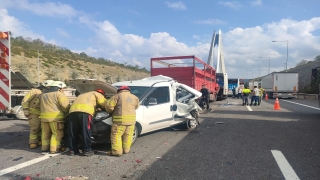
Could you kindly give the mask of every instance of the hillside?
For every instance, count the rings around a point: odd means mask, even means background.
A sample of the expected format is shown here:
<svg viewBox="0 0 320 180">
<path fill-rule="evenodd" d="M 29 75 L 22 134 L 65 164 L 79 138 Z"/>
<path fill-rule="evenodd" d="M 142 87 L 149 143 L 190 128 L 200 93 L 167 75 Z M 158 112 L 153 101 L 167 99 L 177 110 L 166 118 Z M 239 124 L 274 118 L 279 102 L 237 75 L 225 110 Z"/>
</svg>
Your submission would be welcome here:
<svg viewBox="0 0 320 180">
<path fill-rule="evenodd" d="M 97 58 L 91 57 L 83 53 L 74 53 L 67 49 L 43 42 L 39 40 L 26 39 L 22 37 L 15 38 L 11 38 L 11 58 L 12 70 L 21 72 L 30 82 L 36 84 L 38 80 L 38 49 L 39 51 L 40 73 L 40 83 L 47 79 L 59 80 L 68 83 L 69 80 L 79 78 L 92 78 L 112 83 L 127 80 L 135 80 L 150 76 L 150 73 L 144 68 L 140 68 L 137 66 L 133 66 L 129 64 L 123 64 L 102 58 Z"/>
<path fill-rule="evenodd" d="M 318 69 L 318 76 L 317 80 L 312 80 L 311 77 L 311 72 L 313 68 L 320 67 L 320 61 L 310 61 L 309 63 L 302 65 L 289 69 L 288 68 L 288 72 L 295 72 L 299 73 L 299 92 L 308 93 L 315 93 L 319 92 L 318 88 L 319 88 L 318 84 L 320 83 L 320 72 Z"/>
</svg>

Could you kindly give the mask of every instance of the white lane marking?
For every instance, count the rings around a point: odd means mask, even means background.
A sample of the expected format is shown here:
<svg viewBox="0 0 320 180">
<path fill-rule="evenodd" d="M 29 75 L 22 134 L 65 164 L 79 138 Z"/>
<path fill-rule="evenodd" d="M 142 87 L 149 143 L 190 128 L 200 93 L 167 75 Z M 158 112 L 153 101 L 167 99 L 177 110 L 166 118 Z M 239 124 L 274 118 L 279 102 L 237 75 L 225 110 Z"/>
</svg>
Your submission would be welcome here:
<svg viewBox="0 0 320 180">
<path fill-rule="evenodd" d="M 320 110 L 320 108 L 318 108 L 311 106 L 306 105 L 294 102 L 286 100 L 281 100 L 284 101 L 295 104 L 307 107 L 315 109 Z"/>
<path fill-rule="evenodd" d="M 296 179 L 294 180 L 299 180 L 299 177 L 298 177 L 293 169 L 284 156 L 281 151 L 275 150 L 271 150 L 272 153 L 280 169 L 286 180 L 291 180 Z"/>
<path fill-rule="evenodd" d="M 249 111 L 253 111 L 250 106 L 247 106 L 247 107 Z"/>
<path fill-rule="evenodd" d="M 31 165 L 39 162 L 50 158 L 61 154 L 59 153 L 55 154 L 47 154 L 42 156 L 38 158 L 33 159 L 29 161 L 19 164 L 18 165 L 7 168 L 0 171 L 0 176 L 4 175 L 11 172 L 18 170 Z"/>
</svg>

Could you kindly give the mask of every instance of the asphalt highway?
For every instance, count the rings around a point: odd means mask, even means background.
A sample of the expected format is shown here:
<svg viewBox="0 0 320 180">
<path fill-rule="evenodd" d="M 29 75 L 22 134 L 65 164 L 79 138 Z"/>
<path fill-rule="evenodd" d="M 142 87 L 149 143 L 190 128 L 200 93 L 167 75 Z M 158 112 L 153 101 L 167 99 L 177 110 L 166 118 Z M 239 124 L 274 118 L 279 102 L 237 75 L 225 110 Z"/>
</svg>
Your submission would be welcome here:
<svg viewBox="0 0 320 180">
<path fill-rule="evenodd" d="M 180 180 L 209 179 L 241 179 L 251 180 L 296 179 L 320 179 L 320 111 L 317 101 L 296 99 L 279 99 L 281 110 L 273 110 L 275 99 L 263 100 L 261 106 L 241 106 L 241 100 L 230 98 L 226 100 L 211 103 L 212 111 L 208 113 L 201 113 L 201 124 L 198 129 L 190 131 L 181 131 L 168 128 L 141 136 L 133 146 L 130 153 L 121 157 L 110 157 L 105 152 L 110 149 L 110 145 L 96 145 L 92 147 L 98 152 L 93 156 L 89 157 L 75 156 L 70 157 L 63 153 L 52 156 L 48 155 L 41 155 L 40 149 L 28 149 L 28 126 L 27 121 L 11 119 L 0 119 L 0 179 L 20 180 L 30 176 L 33 180 L 51 180 L 57 177 L 74 176 L 84 175 L 91 180 L 122 179 L 160 180 L 165 179 Z"/>
</svg>

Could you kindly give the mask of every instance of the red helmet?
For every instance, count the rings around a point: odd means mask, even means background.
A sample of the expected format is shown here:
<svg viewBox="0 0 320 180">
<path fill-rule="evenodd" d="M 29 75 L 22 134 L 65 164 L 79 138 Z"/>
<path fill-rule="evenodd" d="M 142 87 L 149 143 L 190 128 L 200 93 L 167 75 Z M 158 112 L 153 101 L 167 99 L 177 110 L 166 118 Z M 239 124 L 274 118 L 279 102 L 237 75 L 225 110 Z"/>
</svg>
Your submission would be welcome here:
<svg viewBox="0 0 320 180">
<path fill-rule="evenodd" d="M 116 91 L 119 92 L 123 90 L 129 90 L 130 92 L 130 88 L 127 86 L 122 86 Z"/>
<path fill-rule="evenodd" d="M 104 90 L 100 89 L 97 89 L 96 92 L 101 93 L 102 95 L 106 95 L 105 94 Z"/>
</svg>

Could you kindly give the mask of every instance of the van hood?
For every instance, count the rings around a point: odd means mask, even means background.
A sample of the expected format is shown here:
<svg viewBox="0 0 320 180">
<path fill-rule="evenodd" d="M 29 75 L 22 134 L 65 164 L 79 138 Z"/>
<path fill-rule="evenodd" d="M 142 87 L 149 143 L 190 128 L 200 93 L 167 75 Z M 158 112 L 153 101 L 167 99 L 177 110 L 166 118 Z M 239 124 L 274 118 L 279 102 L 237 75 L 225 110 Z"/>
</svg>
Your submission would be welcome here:
<svg viewBox="0 0 320 180">
<path fill-rule="evenodd" d="M 94 91 L 97 89 L 101 89 L 105 91 L 105 95 L 109 98 L 115 94 L 117 93 L 117 88 L 113 86 L 112 85 L 102 81 L 93 79 L 77 79 L 73 80 L 70 80 L 70 84 L 81 94 L 92 91 Z"/>
</svg>

